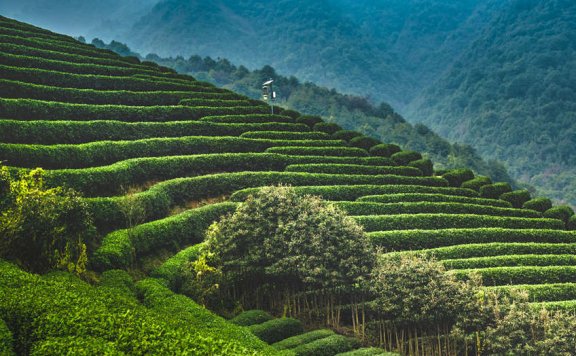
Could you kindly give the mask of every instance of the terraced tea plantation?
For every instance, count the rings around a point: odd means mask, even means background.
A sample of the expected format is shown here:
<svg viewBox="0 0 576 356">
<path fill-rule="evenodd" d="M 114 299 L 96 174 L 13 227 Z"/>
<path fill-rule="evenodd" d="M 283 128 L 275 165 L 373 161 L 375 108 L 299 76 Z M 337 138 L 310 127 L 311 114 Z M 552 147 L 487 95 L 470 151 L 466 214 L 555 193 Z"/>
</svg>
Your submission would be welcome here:
<svg viewBox="0 0 576 356">
<path fill-rule="evenodd" d="M 315 354 L 328 348 L 334 354 L 360 348 L 360 344 L 328 330 L 309 331 L 284 321 L 259 320 L 263 326 L 245 327 L 230 323 L 169 289 L 177 286 L 181 266 L 197 257 L 207 227 L 221 216 L 234 210 L 247 196 L 264 186 L 282 184 L 294 186 L 299 193 L 318 195 L 340 207 L 362 225 L 375 245 L 392 254 L 426 253 L 438 257 L 451 272 L 465 279 L 470 272 L 479 272 L 488 288 L 526 287 L 533 302 L 556 308 L 574 308 L 576 302 L 576 222 L 572 209 L 552 206 L 549 199 L 531 197 L 527 191 L 513 191 L 508 184 L 495 183 L 466 169 L 434 173 L 431 162 L 416 152 L 407 151 L 340 128 L 317 118 L 278 108 L 273 116 L 266 105 L 151 63 L 123 57 L 35 27 L 0 17 L 0 160 L 15 171 L 44 167 L 48 186 L 66 186 L 81 192 L 93 215 L 100 238 L 90 243 L 89 266 L 103 275 L 97 287 L 62 272 L 38 277 L 5 262 L 0 262 L 0 315 L 13 336 L 13 349 L 18 353 L 56 354 L 87 349 L 94 353 L 174 354 L 183 352 L 205 354 Z M 136 224 L 127 226 L 122 205 L 136 199 L 144 208 Z M 361 349 L 352 354 L 384 354 L 380 349 Z M 141 273 L 136 285 L 125 271 Z M 0 322 L 0 344 L 5 333 Z M 283 332 L 268 331 L 279 327 Z"/>
</svg>

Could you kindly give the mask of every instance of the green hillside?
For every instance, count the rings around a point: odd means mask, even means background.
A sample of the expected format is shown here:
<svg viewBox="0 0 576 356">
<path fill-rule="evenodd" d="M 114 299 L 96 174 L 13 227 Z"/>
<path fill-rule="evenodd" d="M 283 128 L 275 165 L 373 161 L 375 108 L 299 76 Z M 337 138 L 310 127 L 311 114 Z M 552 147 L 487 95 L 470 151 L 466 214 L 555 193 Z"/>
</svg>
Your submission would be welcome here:
<svg viewBox="0 0 576 356">
<path fill-rule="evenodd" d="M 561 201 L 576 205 L 576 179 L 575 162 L 572 148 L 575 142 L 576 90 L 574 75 L 576 66 L 575 53 L 576 32 L 573 21 L 576 14 L 576 5 L 573 1 L 552 0 L 548 1 L 514 1 L 491 23 L 489 28 L 465 51 L 455 65 L 442 76 L 414 102 L 405 116 L 424 123 L 444 137 L 472 144 L 483 157 L 500 160 L 506 163 L 513 177 L 536 187 L 540 192 Z"/>
<path fill-rule="evenodd" d="M 552 206 L 548 199 L 531 197 L 527 191 L 513 191 L 508 183 L 493 182 L 466 169 L 434 172 L 432 162 L 416 152 L 341 130 L 338 126 L 286 109 L 272 115 L 267 105 L 151 63 L 123 57 L 29 25 L 0 16 L 0 128 L 0 160 L 10 174 L 25 174 L 37 166 L 45 169 L 44 183 L 49 187 L 65 186 L 80 191 L 97 230 L 88 243 L 89 283 L 69 273 L 32 274 L 7 261 L 0 260 L 0 346 L 19 354 L 264 354 L 333 355 L 349 351 L 353 354 L 383 354 L 383 350 L 357 349 L 370 341 L 353 339 L 339 333 L 364 334 L 364 304 L 361 314 L 355 303 L 330 306 L 346 315 L 337 335 L 291 318 L 269 318 L 261 315 L 247 327 L 228 321 L 179 293 L 183 264 L 200 258 L 199 249 L 209 225 L 238 206 L 261 187 L 280 184 L 291 185 L 297 193 L 319 195 L 364 228 L 372 247 L 377 246 L 383 255 L 433 254 L 457 277 L 464 280 L 473 272 L 480 274 L 489 289 L 528 285 L 531 302 L 571 309 L 576 303 L 576 262 L 572 255 L 576 245 L 576 222 L 572 209 Z M 226 316 L 243 306 L 236 300 Z M 137 217 L 126 211 L 126 207 L 138 207 Z M 18 263 L 16 255 L 3 257 Z"/>
</svg>

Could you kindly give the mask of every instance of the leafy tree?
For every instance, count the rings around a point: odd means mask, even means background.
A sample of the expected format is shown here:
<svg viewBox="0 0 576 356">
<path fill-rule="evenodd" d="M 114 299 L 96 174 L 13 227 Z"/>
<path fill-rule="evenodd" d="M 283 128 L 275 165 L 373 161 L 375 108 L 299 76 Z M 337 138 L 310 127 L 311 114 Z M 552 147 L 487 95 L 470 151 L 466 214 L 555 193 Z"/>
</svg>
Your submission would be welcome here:
<svg viewBox="0 0 576 356">
<path fill-rule="evenodd" d="M 42 169 L 36 169 L 24 174 L 19 178 L 12 177 L 6 167 L 1 167 L 0 183 L 2 187 L 0 219 L 0 257 L 12 259 L 30 271 L 42 273 L 52 268 L 59 268 L 80 274 L 85 271 L 87 262 L 87 248 L 85 243 L 95 232 L 87 206 L 77 193 L 72 190 L 59 187 L 48 189 L 44 187 L 44 173 Z"/>
<path fill-rule="evenodd" d="M 272 308 L 277 307 L 288 308 L 287 313 L 301 309 L 297 297 L 303 291 L 326 295 L 333 299 L 361 289 L 374 263 L 374 250 L 362 229 L 355 221 L 333 205 L 325 203 L 320 197 L 298 195 L 293 188 L 284 186 L 263 188 L 240 205 L 234 214 L 223 218 L 220 222 L 212 225 L 208 232 L 207 249 L 210 262 L 221 269 L 229 288 L 234 288 L 247 304 L 254 303 L 256 296 L 265 296 Z M 332 322 L 337 323 L 338 316 L 334 316 Z M 319 303 L 329 303 L 325 300 Z"/>
</svg>

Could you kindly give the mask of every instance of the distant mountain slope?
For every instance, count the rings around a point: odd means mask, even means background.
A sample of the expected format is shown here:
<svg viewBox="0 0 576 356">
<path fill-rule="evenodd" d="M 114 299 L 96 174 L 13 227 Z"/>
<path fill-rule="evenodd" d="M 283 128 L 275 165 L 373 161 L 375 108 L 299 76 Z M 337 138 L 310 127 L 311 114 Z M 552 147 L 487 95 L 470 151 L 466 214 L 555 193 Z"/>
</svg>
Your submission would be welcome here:
<svg viewBox="0 0 576 356">
<path fill-rule="evenodd" d="M 576 158 L 574 151 L 576 134 L 576 3 L 568 0 L 548 0 L 544 1 L 516 1 L 499 16 L 451 69 L 412 104 L 407 116 L 428 125 L 445 137 L 460 140 L 473 145 L 485 156 L 507 162 L 514 177 L 530 183 L 556 198 L 576 204 Z"/>
<path fill-rule="evenodd" d="M 470 0 L 454 2 L 445 0 L 422 1 L 418 0 L 403 1 L 393 0 L 380 2 L 343 0 L 335 1 L 304 1 L 294 0 L 275 2 L 217 0 L 209 2 L 199 1 L 165 0 L 157 4 L 152 11 L 133 25 L 128 37 L 121 38 L 137 51 L 145 53 L 155 52 L 162 56 L 195 54 L 227 58 L 252 70 L 269 63 L 281 73 L 285 73 L 348 93 L 366 94 L 378 100 L 384 100 L 401 110 L 417 92 L 456 58 L 466 42 L 482 29 L 488 4 L 501 2 Z"/>
</svg>

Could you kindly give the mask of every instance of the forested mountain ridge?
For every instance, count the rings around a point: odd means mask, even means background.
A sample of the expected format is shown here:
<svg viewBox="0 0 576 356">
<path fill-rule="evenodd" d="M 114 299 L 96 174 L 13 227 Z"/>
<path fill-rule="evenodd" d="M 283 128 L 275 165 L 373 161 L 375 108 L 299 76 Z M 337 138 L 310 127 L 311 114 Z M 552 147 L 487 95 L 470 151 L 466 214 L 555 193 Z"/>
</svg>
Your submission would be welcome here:
<svg viewBox="0 0 576 356">
<path fill-rule="evenodd" d="M 163 58 L 155 54 L 149 54 L 145 58 L 131 50 L 127 45 L 114 41 L 107 44 L 98 39 L 93 39 L 92 44 L 100 48 L 108 49 L 125 56 L 136 56 L 176 70 L 180 73 L 191 75 L 197 78 L 234 91 L 255 99 L 261 99 L 261 84 L 271 78 L 274 78 L 274 90 L 277 94 L 276 105 L 322 117 L 329 122 L 333 122 L 348 130 L 355 130 L 384 141 L 400 145 L 406 149 L 423 152 L 436 162 L 436 169 L 450 169 L 464 167 L 469 167 L 479 174 L 488 176 L 495 180 L 508 182 L 517 185 L 500 162 L 483 160 L 470 145 L 452 144 L 439 136 L 423 124 L 411 125 L 389 105 L 385 103 L 375 106 L 368 99 L 359 96 L 342 94 L 335 90 L 322 87 L 310 82 L 302 83 L 294 76 L 286 77 L 278 74 L 273 67 L 268 66 L 252 71 L 243 66 L 236 66 L 226 59 L 219 58 L 215 60 L 210 57 L 202 58 L 196 55 L 186 59 L 180 56 Z"/>
<path fill-rule="evenodd" d="M 551 0 L 515 2 L 493 22 L 477 41 L 467 50 L 453 67 L 412 104 L 406 116 L 428 125 L 445 137 L 461 140 L 472 145 L 488 158 L 499 159 L 507 162 L 513 176 L 538 187 L 541 191 L 558 199 L 576 203 L 576 157 L 573 153 L 576 135 L 576 4 L 572 1 Z"/>
</svg>

